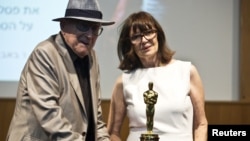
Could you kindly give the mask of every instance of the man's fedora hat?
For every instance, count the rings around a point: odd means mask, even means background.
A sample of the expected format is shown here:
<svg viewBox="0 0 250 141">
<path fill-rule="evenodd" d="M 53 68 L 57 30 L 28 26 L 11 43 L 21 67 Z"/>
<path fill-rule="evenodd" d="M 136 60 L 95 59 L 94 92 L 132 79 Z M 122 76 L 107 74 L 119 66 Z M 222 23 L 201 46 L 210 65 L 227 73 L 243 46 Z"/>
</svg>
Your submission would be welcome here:
<svg viewBox="0 0 250 141">
<path fill-rule="evenodd" d="M 108 21 L 102 20 L 102 13 L 100 10 L 99 5 L 97 1 L 98 0 L 69 0 L 67 8 L 65 14 L 65 16 L 60 18 L 53 19 L 53 21 L 60 21 L 63 19 L 74 19 L 86 21 L 95 22 L 101 23 L 103 26 L 111 25 L 115 23 L 116 22 L 110 21 Z"/>
</svg>

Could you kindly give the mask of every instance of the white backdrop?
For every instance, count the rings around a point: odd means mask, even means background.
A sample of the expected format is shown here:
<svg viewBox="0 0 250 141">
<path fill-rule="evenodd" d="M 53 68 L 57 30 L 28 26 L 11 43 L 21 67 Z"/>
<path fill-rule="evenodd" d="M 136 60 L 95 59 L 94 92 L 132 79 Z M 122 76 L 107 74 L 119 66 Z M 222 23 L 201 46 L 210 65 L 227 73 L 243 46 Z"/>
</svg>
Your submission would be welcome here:
<svg viewBox="0 0 250 141">
<path fill-rule="evenodd" d="M 159 21 L 166 32 L 167 41 L 171 48 L 177 52 L 174 58 L 191 61 L 198 69 L 202 78 L 205 89 L 205 96 L 206 100 L 234 101 L 238 99 L 239 91 L 238 93 L 239 84 L 238 80 L 239 35 L 239 4 L 237 0 L 148 0 L 99 0 L 105 19 L 115 19 L 118 23 L 109 27 L 104 27 L 104 31 L 97 41 L 95 48 L 97 52 L 100 64 L 101 74 L 102 97 L 105 99 L 110 99 L 116 77 L 122 73 L 117 69 L 118 65 L 118 59 L 116 51 L 116 46 L 118 35 L 118 28 L 121 21 L 131 13 L 140 10 L 145 10 L 153 14 Z M 53 18 L 64 16 L 64 12 L 67 4 L 67 0 L 42 0 L 0 0 L 0 36 L 1 40 L 0 53 L 0 62 L 2 66 L 0 70 L 0 97 L 14 98 L 16 94 L 17 83 L 22 68 L 29 54 L 37 43 L 47 38 L 51 34 L 59 32 L 59 26 L 57 22 L 51 22 Z"/>
</svg>

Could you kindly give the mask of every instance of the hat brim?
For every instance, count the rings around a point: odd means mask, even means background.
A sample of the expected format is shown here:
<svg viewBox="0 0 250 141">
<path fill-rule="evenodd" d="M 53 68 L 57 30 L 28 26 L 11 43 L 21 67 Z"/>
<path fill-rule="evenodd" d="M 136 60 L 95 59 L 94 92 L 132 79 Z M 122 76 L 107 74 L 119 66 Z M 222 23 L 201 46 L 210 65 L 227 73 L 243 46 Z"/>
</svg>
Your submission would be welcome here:
<svg viewBox="0 0 250 141">
<path fill-rule="evenodd" d="M 101 19 L 91 18 L 82 17 L 70 16 L 66 16 L 68 17 L 63 17 L 54 19 L 51 21 L 60 21 L 64 19 L 74 19 L 78 20 L 87 21 L 101 23 L 102 26 L 106 26 L 111 25 L 115 23 L 114 21 L 106 21 Z"/>
</svg>

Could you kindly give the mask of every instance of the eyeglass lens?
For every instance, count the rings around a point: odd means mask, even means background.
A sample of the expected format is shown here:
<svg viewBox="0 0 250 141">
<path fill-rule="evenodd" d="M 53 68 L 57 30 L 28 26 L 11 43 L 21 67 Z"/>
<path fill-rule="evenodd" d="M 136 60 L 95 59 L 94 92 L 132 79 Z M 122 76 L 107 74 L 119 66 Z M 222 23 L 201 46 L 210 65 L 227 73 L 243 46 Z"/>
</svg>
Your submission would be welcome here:
<svg viewBox="0 0 250 141">
<path fill-rule="evenodd" d="M 136 34 L 131 37 L 131 42 L 135 44 L 138 43 L 140 43 L 142 39 L 142 37 L 147 38 L 145 39 L 149 40 L 153 39 L 156 35 L 155 32 L 156 34 L 156 30 L 147 30 L 147 31 L 137 34 Z"/>
<path fill-rule="evenodd" d="M 76 25 L 77 29 L 81 31 L 82 32 L 88 32 L 91 28 L 93 35 L 99 36 L 97 35 L 100 35 L 102 32 L 103 28 L 98 24 L 88 24 L 84 22 L 81 22 Z"/>
</svg>

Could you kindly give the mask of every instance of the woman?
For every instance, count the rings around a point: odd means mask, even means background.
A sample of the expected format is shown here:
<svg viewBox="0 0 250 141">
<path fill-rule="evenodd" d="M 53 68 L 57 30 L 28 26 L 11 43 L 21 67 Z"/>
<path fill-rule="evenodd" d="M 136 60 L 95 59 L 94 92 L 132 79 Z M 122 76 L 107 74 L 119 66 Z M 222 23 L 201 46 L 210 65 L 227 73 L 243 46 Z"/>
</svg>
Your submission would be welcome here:
<svg viewBox="0 0 250 141">
<path fill-rule="evenodd" d="M 153 90 L 158 93 L 157 103 L 155 104 L 153 133 L 158 134 L 161 141 L 207 141 L 207 121 L 204 106 L 204 92 L 202 82 L 196 67 L 189 62 L 178 60 L 172 58 L 175 52 L 171 51 L 167 45 L 163 29 L 162 28 L 152 15 L 146 12 L 140 11 L 141 12 L 131 14 L 124 22 L 122 26 L 118 43 L 118 54 L 120 61 L 119 69 L 123 70 L 123 73 L 117 80 L 114 86 L 111 102 L 109 115 L 108 128 L 112 141 L 121 141 L 120 132 L 123 121 L 126 115 L 129 117 L 129 135 L 126 141 L 139 141 L 141 134 L 146 133 L 147 129 L 146 124 L 147 120 L 146 113 L 146 106 L 144 102 L 143 94 L 148 88 L 148 83 L 153 82 L 154 86 Z"/>
</svg>

